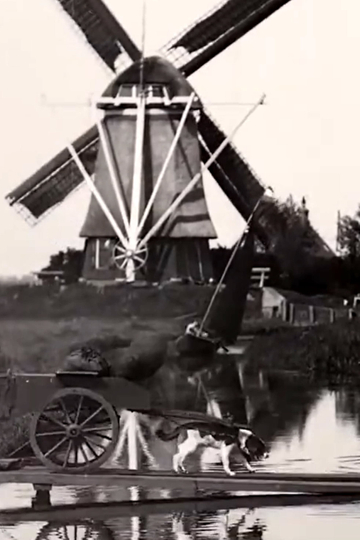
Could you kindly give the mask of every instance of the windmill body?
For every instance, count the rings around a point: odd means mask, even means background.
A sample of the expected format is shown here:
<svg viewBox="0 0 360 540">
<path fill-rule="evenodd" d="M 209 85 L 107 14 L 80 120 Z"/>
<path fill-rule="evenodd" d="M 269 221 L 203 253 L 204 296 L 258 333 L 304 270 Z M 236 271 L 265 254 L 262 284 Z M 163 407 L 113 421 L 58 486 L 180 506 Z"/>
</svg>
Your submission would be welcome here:
<svg viewBox="0 0 360 540">
<path fill-rule="evenodd" d="M 86 239 L 84 277 L 89 280 L 138 279 L 157 281 L 172 278 L 186 278 L 196 281 L 210 280 L 212 273 L 208 240 L 217 236 L 209 216 L 201 182 L 187 195 L 162 226 L 149 240 L 143 249 L 137 250 L 138 242 L 165 213 L 171 204 L 201 169 L 200 151 L 196 117 L 201 105 L 188 81 L 166 60 L 156 57 L 152 57 L 135 63 L 116 78 L 97 103 L 98 110 L 104 114 L 101 122 L 104 138 L 99 146 L 94 168 L 94 183 L 100 195 L 125 237 L 130 243 L 133 231 L 133 248 L 120 242 L 117 233 L 93 195 L 80 235 Z M 111 176 L 112 169 L 125 212 L 122 212 Z M 135 275 L 131 276 L 128 268 L 132 256 Z M 143 133 L 138 132 L 143 114 Z M 144 101 L 144 110 L 139 106 L 142 94 Z"/>
<path fill-rule="evenodd" d="M 216 235 L 209 217 L 199 172 L 201 163 L 206 164 L 222 144 L 224 149 L 209 165 L 209 172 L 233 205 L 246 220 L 255 212 L 253 222 L 254 232 L 267 249 L 274 249 L 288 226 L 275 199 L 268 200 L 264 197 L 265 187 L 229 139 L 200 103 L 186 79 L 291 0 L 224 0 L 159 50 L 161 57 L 142 58 L 142 53 L 107 7 L 103 0 L 54 0 L 69 16 L 92 48 L 114 74 L 114 79 L 97 103 L 98 123 L 59 153 L 7 196 L 8 201 L 35 222 L 61 203 L 85 180 L 92 191 L 92 199 L 81 233 L 85 240 L 85 256 L 84 277 L 91 280 L 141 279 L 156 281 L 172 278 L 189 278 L 196 281 L 205 281 L 212 276 L 208 240 Z M 313 251 L 317 256 L 330 257 L 334 254 L 317 233 L 313 231 Z M 174 208 L 174 201 L 180 193 L 187 195 Z M 195 176 L 200 180 L 192 185 Z"/>
</svg>

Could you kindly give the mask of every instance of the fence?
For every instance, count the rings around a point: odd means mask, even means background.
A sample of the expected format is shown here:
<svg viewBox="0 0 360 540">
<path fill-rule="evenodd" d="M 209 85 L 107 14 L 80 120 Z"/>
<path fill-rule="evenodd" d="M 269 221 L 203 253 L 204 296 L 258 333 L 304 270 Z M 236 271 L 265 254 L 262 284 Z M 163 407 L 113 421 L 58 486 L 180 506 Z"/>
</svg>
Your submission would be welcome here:
<svg viewBox="0 0 360 540">
<path fill-rule="evenodd" d="M 337 320 L 346 318 L 351 319 L 357 314 L 353 309 L 337 308 L 333 308 L 320 306 L 286 303 L 285 307 L 282 311 L 281 316 L 284 321 L 299 326 L 306 326 L 316 324 L 326 324 L 335 322 Z"/>
</svg>

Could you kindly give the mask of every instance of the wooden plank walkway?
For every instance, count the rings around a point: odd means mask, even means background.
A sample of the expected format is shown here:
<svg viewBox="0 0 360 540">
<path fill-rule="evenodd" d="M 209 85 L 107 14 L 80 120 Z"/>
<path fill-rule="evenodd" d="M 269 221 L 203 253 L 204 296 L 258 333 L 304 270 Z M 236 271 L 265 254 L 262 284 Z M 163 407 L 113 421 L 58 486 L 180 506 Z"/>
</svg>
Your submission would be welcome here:
<svg viewBox="0 0 360 540">
<path fill-rule="evenodd" d="M 0 483 L 20 483 L 55 486 L 115 486 L 123 487 L 140 486 L 146 488 L 165 487 L 169 489 L 190 489 L 196 493 L 206 490 L 233 492 L 274 492 L 279 493 L 360 494 L 360 475 L 348 474 L 270 473 L 244 473 L 238 474 L 234 477 L 229 477 L 224 474 L 192 474 L 180 475 L 165 471 L 143 472 L 114 469 L 102 469 L 88 474 L 70 473 L 54 473 L 39 467 L 26 467 L 19 470 L 12 470 L 0 472 Z"/>
</svg>

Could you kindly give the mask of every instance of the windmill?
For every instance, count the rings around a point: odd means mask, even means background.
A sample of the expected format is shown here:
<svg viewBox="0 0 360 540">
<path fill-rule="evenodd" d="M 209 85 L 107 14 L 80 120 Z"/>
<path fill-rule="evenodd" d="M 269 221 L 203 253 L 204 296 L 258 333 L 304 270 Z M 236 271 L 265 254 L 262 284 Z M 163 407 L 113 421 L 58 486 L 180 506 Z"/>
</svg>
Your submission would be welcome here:
<svg viewBox="0 0 360 540">
<path fill-rule="evenodd" d="M 201 162 L 206 163 L 210 173 L 241 215 L 247 220 L 266 189 L 230 141 L 204 108 L 187 78 L 290 0 L 224 0 L 160 50 L 158 56 L 145 58 L 102 0 L 57 0 L 81 31 L 101 59 L 116 75 L 97 103 L 99 118 L 94 126 L 57 155 L 6 197 L 10 205 L 15 206 L 36 222 L 61 202 L 85 180 L 92 192 L 90 206 L 80 235 L 86 238 L 85 249 L 84 277 L 88 279 L 123 279 L 130 281 L 141 278 L 156 281 L 170 277 L 186 277 L 196 280 L 206 280 L 212 276 L 208 240 L 216 235 L 208 213 L 201 183 L 195 182 L 192 192 L 187 188 L 194 178 L 201 179 Z M 255 212 L 254 230 L 265 247 L 271 247 L 276 240 L 279 224 L 277 205 L 264 199 Z M 327 253 L 327 248 L 319 237 L 316 248 Z M 211 158 L 222 145 L 222 151 L 215 160 Z"/>
</svg>

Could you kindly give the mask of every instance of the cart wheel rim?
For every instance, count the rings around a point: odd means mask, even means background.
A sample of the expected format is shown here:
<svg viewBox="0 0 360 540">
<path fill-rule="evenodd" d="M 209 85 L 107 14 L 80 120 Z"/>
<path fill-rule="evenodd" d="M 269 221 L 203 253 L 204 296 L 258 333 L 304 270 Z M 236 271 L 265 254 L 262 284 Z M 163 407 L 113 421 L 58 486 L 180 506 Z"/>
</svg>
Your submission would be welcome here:
<svg viewBox="0 0 360 540">
<path fill-rule="evenodd" d="M 57 392 L 41 412 L 36 413 L 30 427 L 30 443 L 37 458 L 49 469 L 56 470 L 87 471 L 98 467 L 109 459 L 115 448 L 119 434 L 119 424 L 117 415 L 113 406 L 99 394 L 93 391 L 82 388 L 66 388 Z"/>
</svg>

